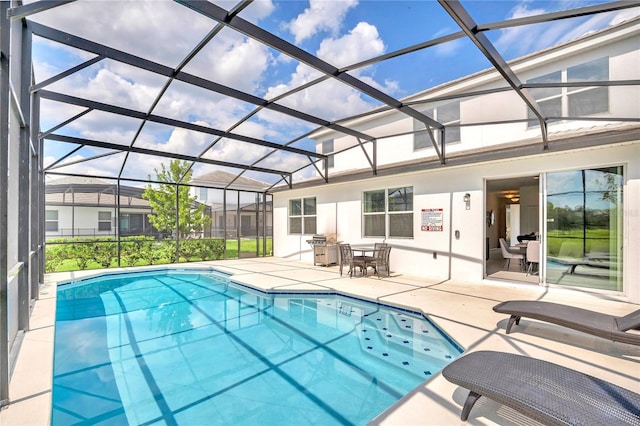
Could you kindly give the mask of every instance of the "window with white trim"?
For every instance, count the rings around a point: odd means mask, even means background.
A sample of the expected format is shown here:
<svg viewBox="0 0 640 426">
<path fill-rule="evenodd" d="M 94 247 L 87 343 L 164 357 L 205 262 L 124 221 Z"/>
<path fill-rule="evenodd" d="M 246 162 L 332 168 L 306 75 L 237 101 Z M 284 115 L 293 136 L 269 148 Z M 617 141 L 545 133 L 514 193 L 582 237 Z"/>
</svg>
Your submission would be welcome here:
<svg viewBox="0 0 640 426">
<path fill-rule="evenodd" d="M 334 152 L 334 140 L 332 139 L 328 139 L 330 140 L 326 140 L 321 143 L 321 153 L 324 154 L 330 154 Z M 327 165 L 328 168 L 334 167 L 334 157 L 333 155 L 329 155 L 327 159 L 328 164 Z"/>
<path fill-rule="evenodd" d="M 111 231 L 112 220 L 111 219 L 111 212 L 109 211 L 99 211 L 98 214 L 98 231 Z"/>
<path fill-rule="evenodd" d="M 58 211 L 56 210 L 46 210 L 45 213 L 45 231 L 50 232 L 58 232 Z"/>
<path fill-rule="evenodd" d="M 204 202 L 208 201 L 208 188 L 204 188 L 202 187 L 200 188 L 199 189 L 199 194 L 198 201 L 200 202 Z"/>
<path fill-rule="evenodd" d="M 425 115 L 439 122 L 445 126 L 445 144 L 457 142 L 461 141 L 460 128 L 460 101 L 454 101 L 421 111 Z M 417 150 L 432 147 L 433 145 L 423 122 L 414 119 L 413 123 L 414 137 L 414 150 Z M 439 131 L 433 130 L 436 141 L 439 141 Z"/>
<path fill-rule="evenodd" d="M 413 187 L 409 186 L 370 191 L 363 192 L 363 233 L 364 237 L 392 238 L 413 238 Z"/>
<path fill-rule="evenodd" d="M 567 88 L 568 108 L 568 115 L 571 117 L 577 117 L 609 112 L 609 91 L 608 87 L 595 87 L 573 87 Z M 609 81 L 609 57 L 604 57 L 582 64 L 567 68 L 567 82 L 592 81 Z"/>
<path fill-rule="evenodd" d="M 528 90 L 537 102 L 542 112 L 545 117 L 580 117 L 609 112 L 609 91 L 608 87 L 566 87 L 532 88 Z M 609 81 L 609 57 L 604 57 L 584 63 L 528 80 L 527 83 L 554 83 L 592 81 Z M 528 109 L 528 127 L 539 125 L 539 121 L 532 111 Z M 553 119 L 548 122 L 560 121 L 558 119 Z"/>
<path fill-rule="evenodd" d="M 289 234 L 316 234 L 316 197 L 308 197 L 310 198 L 289 199 Z"/>
</svg>

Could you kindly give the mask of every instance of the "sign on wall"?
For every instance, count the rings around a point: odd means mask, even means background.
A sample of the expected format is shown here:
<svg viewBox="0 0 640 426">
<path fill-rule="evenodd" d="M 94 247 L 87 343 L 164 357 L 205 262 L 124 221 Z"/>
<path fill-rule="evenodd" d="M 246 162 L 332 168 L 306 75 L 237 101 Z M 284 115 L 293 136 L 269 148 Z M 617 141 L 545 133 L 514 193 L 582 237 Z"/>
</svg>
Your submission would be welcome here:
<svg viewBox="0 0 640 426">
<path fill-rule="evenodd" d="M 421 209 L 421 231 L 443 231 L 443 208 L 437 208 L 433 209 Z"/>
</svg>

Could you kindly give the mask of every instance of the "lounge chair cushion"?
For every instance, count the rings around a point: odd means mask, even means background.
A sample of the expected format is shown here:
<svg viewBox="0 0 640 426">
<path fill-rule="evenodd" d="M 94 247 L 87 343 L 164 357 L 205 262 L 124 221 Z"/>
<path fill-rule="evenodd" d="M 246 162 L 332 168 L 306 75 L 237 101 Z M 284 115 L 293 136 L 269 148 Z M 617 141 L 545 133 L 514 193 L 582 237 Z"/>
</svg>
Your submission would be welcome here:
<svg viewBox="0 0 640 426">
<path fill-rule="evenodd" d="M 531 418 L 548 425 L 640 425 L 640 395 L 629 390 L 602 380 L 556 364 L 524 356 L 492 351 L 478 351 L 469 354 L 455 360 L 443 369 L 442 374 L 448 381 L 470 390 L 469 396 L 463 408 L 461 419 L 466 420 L 474 404 L 481 395 L 513 409 Z"/>
</svg>

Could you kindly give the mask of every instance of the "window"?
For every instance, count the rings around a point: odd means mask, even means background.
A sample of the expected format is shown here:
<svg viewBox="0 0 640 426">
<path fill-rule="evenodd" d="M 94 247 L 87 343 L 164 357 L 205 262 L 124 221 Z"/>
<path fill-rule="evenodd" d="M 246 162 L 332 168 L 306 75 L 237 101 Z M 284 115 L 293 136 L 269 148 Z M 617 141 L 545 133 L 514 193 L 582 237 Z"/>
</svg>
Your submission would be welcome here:
<svg viewBox="0 0 640 426">
<path fill-rule="evenodd" d="M 455 101 L 422 111 L 423 114 L 445 125 L 445 143 L 460 142 L 460 126 L 450 127 L 452 125 L 460 125 L 460 101 Z M 413 124 L 414 130 L 414 150 L 432 147 L 431 139 L 425 130 L 426 128 L 424 123 L 418 120 L 414 120 Z M 434 133 L 438 135 L 438 131 Z M 436 136 L 437 141 L 439 136 Z"/>
<path fill-rule="evenodd" d="M 558 87 L 552 88 L 535 88 L 529 89 L 531 94 L 538 103 L 544 117 L 562 116 L 562 88 Z M 560 83 L 562 80 L 562 74 L 559 70 L 527 81 L 529 83 L 543 84 L 546 83 Z M 528 114 L 529 120 L 528 125 L 530 127 L 539 125 L 539 121 L 533 112 L 529 109 Z"/>
<path fill-rule="evenodd" d="M 529 89 L 545 117 L 559 117 L 563 116 L 578 117 L 609 112 L 609 91 L 607 87 L 554 87 L 552 88 L 535 88 Z M 541 84 L 548 83 L 574 82 L 587 81 L 605 81 L 609 79 L 609 65 L 608 56 L 567 68 L 566 72 L 557 71 L 528 80 L 527 83 L 537 83 Z M 531 110 L 528 110 L 528 126 L 531 127 L 540 124 Z M 560 121 L 557 119 L 549 121 Z"/>
<path fill-rule="evenodd" d="M 324 154 L 330 154 L 334 152 L 334 140 L 332 139 L 328 139 L 330 140 L 323 141 L 321 145 L 321 153 Z M 331 155 L 327 158 L 328 163 L 327 167 L 334 167 L 334 157 L 335 156 Z"/>
<path fill-rule="evenodd" d="M 56 210 L 46 210 L 45 213 L 45 230 L 48 232 L 58 232 L 58 211 Z"/>
<path fill-rule="evenodd" d="M 144 233 L 146 226 L 148 230 L 148 226 L 145 224 L 146 220 L 145 215 L 140 213 L 132 213 L 130 214 L 126 213 L 120 215 L 120 231 L 122 235 L 140 235 Z"/>
<path fill-rule="evenodd" d="M 289 234 L 316 234 L 316 197 L 311 198 L 293 199 L 289 200 Z"/>
<path fill-rule="evenodd" d="M 206 188 L 199 188 L 199 194 L 198 201 L 200 202 L 204 202 L 208 201 L 208 189 Z"/>
<path fill-rule="evenodd" d="M 364 237 L 370 237 L 395 238 L 413 238 L 413 187 L 400 187 L 383 190 L 368 191 L 363 194 L 363 211 Z"/>
<path fill-rule="evenodd" d="M 98 231 L 111 231 L 111 212 L 107 211 L 101 211 L 103 212 L 98 212 Z"/>
<path fill-rule="evenodd" d="M 568 115 L 574 117 L 584 116 L 608 112 L 609 108 L 609 92 L 608 87 L 572 87 L 568 89 Z M 609 80 L 609 75 L 608 58 L 605 57 L 572 67 L 567 68 L 567 82 L 586 81 L 604 81 Z"/>
<path fill-rule="evenodd" d="M 128 214 L 122 214 L 121 213 L 119 222 L 120 232 L 124 234 L 128 233 L 130 225 L 129 226 L 130 220 L 130 215 Z"/>
<path fill-rule="evenodd" d="M 364 213 L 364 237 L 386 237 L 385 224 L 385 214 L 386 210 L 385 205 L 385 190 L 379 190 L 377 191 L 373 191 L 365 192 L 363 197 L 364 207 L 363 209 Z"/>
</svg>

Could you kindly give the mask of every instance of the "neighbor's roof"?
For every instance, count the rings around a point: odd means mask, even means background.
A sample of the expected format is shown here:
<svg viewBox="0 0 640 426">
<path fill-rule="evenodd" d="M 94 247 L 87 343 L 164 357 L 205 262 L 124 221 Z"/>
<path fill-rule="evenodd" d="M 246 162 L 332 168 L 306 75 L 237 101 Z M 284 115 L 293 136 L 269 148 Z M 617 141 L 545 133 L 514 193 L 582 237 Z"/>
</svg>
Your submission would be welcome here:
<svg viewBox="0 0 640 426">
<path fill-rule="evenodd" d="M 242 176 L 235 175 L 225 171 L 217 170 L 198 176 L 192 177 L 190 184 L 209 187 L 241 190 L 258 191 L 263 191 L 270 186 L 268 183 L 262 182 Z"/>
</svg>

